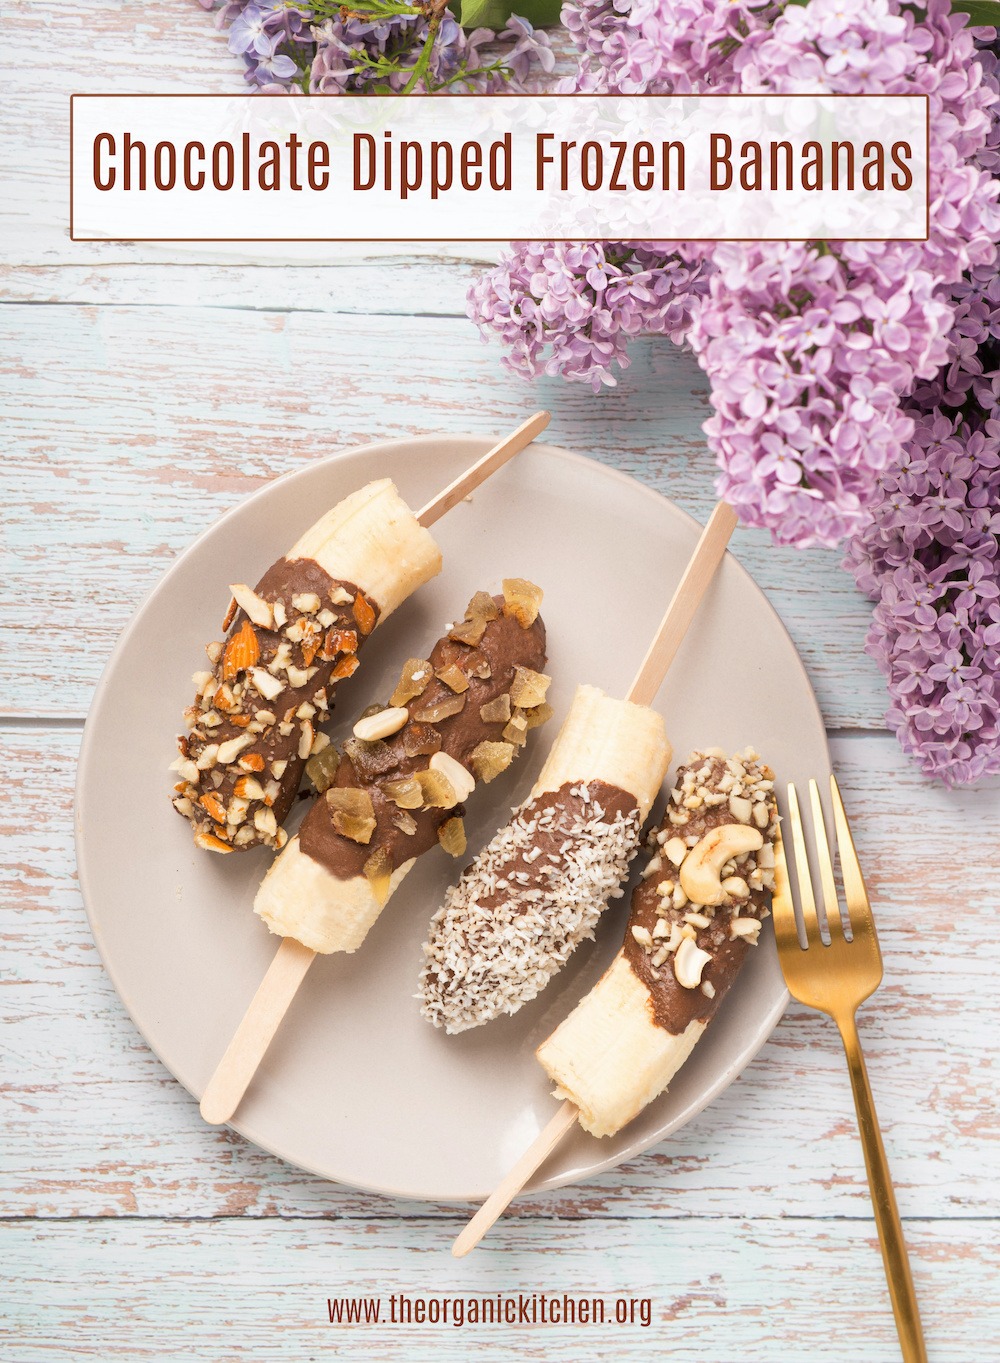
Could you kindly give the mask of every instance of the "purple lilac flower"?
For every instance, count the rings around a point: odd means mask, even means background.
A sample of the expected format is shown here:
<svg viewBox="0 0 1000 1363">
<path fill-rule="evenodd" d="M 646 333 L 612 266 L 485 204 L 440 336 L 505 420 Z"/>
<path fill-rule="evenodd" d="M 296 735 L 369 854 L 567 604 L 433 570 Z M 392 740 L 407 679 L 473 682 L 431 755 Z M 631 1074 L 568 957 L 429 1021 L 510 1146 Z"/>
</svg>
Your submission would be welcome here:
<svg viewBox="0 0 1000 1363">
<path fill-rule="evenodd" d="M 525 377 L 552 373 L 590 383 L 596 393 L 603 384 L 615 384 L 611 366 L 628 367 L 627 341 L 637 334 L 661 334 L 679 342 L 686 333 L 696 301 L 705 290 L 706 272 L 701 264 L 686 265 L 677 255 L 665 253 L 663 243 L 597 243 L 585 245 L 545 242 L 522 242 L 503 254 L 500 263 L 471 286 L 467 307 L 484 340 L 496 335 L 506 347 L 505 365 Z"/>
<path fill-rule="evenodd" d="M 247 82 L 266 93 L 296 90 L 300 72 L 310 71 L 309 90 L 320 93 L 363 91 L 382 82 L 399 91 L 410 78 L 406 68 L 386 78 L 373 71 L 369 63 L 385 56 L 411 69 L 426 39 L 430 21 L 422 15 L 403 15 L 375 21 L 339 17 L 313 26 L 308 6 L 288 6 L 280 0 L 224 0 L 218 12 L 218 27 L 228 29 L 230 51 L 244 58 Z M 501 35 L 485 28 L 466 34 L 451 14 L 446 12 L 437 31 L 428 71 L 431 85 L 448 84 L 452 90 L 534 90 L 542 78 L 553 70 L 555 60 L 547 33 L 537 32 L 527 20 L 513 15 Z M 488 70 L 499 60 L 508 73 Z M 199 0 L 204 8 L 214 8 L 218 0 Z M 471 72 L 473 80 L 455 79 L 463 71 Z M 415 88 L 426 89 L 423 81 Z"/>
<path fill-rule="evenodd" d="M 877 480 L 870 522 L 848 544 L 847 562 L 859 585 L 876 604 L 866 646 L 886 676 L 891 700 L 886 718 L 905 750 L 915 755 L 924 771 L 954 785 L 1000 772 L 1000 282 L 994 267 L 977 265 L 951 291 L 955 312 L 947 362 L 933 380 L 917 385 L 903 405 L 916 424 L 915 436 L 896 465 Z M 996 176 L 1000 121 L 993 105 L 993 123 L 977 162 Z M 984 81 L 997 85 L 996 34 L 980 41 Z"/>
<path fill-rule="evenodd" d="M 217 14 L 218 28 L 228 30 L 229 51 L 244 58 L 246 81 L 258 91 L 269 93 L 290 91 L 300 72 L 308 69 L 313 54 L 314 40 L 308 23 L 308 9 L 287 5 L 281 1 L 260 3 L 256 0 L 225 0 Z M 215 1 L 200 0 L 204 7 L 211 8 Z"/>
<path fill-rule="evenodd" d="M 760 244 L 754 246 L 720 245 L 713 254 L 715 270 L 701 304 L 695 310 L 689 338 L 710 380 L 713 415 L 704 427 L 721 466 L 718 494 L 731 502 L 747 524 L 768 526 L 777 542 L 801 545 L 835 544 L 862 525 L 874 478 L 897 459 L 914 426 L 898 402 L 917 376 L 932 377 L 948 355 L 944 335 L 952 316 L 948 305 L 934 297 L 934 281 L 927 272 L 909 271 L 889 254 L 877 272 L 850 269 L 835 255 L 805 244 Z"/>
<path fill-rule="evenodd" d="M 880 478 L 869 524 L 849 545 L 848 561 L 859 585 L 876 603 L 866 647 L 887 678 L 891 702 L 886 718 L 905 751 L 917 757 L 924 772 L 956 785 L 1000 772 L 1000 420 L 985 417 L 977 429 L 962 417 L 936 411 L 921 415 L 905 459 Z"/>
<path fill-rule="evenodd" d="M 750 33 L 770 24 L 781 9 L 773 0 L 632 0 L 568 0 L 562 10 L 562 19 L 581 55 L 576 88 L 627 92 L 686 93 L 736 88 L 732 60 L 740 42 Z"/>
</svg>

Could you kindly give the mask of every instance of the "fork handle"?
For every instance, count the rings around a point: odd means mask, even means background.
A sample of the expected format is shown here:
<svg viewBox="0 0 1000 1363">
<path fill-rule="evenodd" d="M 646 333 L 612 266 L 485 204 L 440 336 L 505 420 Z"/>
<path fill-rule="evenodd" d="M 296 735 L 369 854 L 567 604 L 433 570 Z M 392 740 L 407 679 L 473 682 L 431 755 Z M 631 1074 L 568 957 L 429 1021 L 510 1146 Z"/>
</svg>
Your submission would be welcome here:
<svg viewBox="0 0 1000 1363">
<path fill-rule="evenodd" d="M 836 1019 L 846 1052 L 871 1195 L 887 1281 L 904 1363 L 927 1363 L 927 1356 L 906 1246 L 854 1014 Z"/>
</svg>

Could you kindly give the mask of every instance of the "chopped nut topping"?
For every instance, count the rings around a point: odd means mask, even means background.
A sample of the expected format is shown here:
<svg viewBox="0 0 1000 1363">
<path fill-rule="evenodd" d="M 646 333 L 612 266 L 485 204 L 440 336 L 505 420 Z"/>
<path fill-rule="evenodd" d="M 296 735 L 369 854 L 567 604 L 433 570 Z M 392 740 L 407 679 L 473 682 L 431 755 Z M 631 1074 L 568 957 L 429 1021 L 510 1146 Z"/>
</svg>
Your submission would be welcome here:
<svg viewBox="0 0 1000 1363">
<path fill-rule="evenodd" d="M 273 610 L 270 604 L 258 595 L 246 584 L 230 584 L 230 589 L 233 598 L 244 611 L 249 620 L 261 628 L 269 630 L 273 628 L 274 622 Z"/>
</svg>

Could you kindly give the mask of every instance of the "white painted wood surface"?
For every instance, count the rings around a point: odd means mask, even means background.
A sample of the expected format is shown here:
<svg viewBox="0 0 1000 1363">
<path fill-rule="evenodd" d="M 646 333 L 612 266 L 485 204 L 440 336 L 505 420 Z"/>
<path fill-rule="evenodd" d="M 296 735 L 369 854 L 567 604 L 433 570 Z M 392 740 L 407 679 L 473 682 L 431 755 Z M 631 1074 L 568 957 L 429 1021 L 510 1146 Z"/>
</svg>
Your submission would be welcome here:
<svg viewBox="0 0 1000 1363">
<path fill-rule="evenodd" d="M 3 250 L 0 373 L 3 610 L 0 614 L 0 754 L 9 778 L 0 816 L 4 837 L 0 923 L 4 952 L 0 1245 L 5 1283 L 0 1352 L 4 1360 L 306 1358 L 328 1351 L 352 1358 L 593 1357 L 888 1363 L 897 1357 L 843 1063 L 830 1025 L 794 1007 L 748 1071 L 710 1109 L 658 1150 L 583 1187 L 522 1201 L 478 1255 L 457 1266 L 446 1251 L 464 1210 L 386 1200 L 324 1183 L 200 1122 L 195 1104 L 144 1047 L 108 983 L 89 933 L 74 874 L 72 790 L 81 722 L 114 637 L 173 556 L 236 499 L 302 461 L 363 440 L 420 432 L 499 431 L 541 403 L 554 410 L 551 438 L 633 473 L 702 517 L 712 504 L 711 467 L 698 431 L 706 400 L 697 366 L 667 345 L 641 344 L 619 388 L 601 397 L 551 381 L 527 387 L 508 378 L 462 316 L 471 263 L 458 252 L 416 251 L 384 261 L 343 253 L 333 265 L 228 263 L 198 253 L 69 243 L 65 215 L 66 121 L 71 90 L 238 90 L 240 71 L 197 4 L 15 0 L 4 12 Z M 887 981 L 861 1022 L 935 1363 L 1000 1360 L 1000 1131 L 995 980 L 1000 972 L 996 838 L 1000 791 L 946 792 L 923 779 L 880 727 L 885 692 L 862 648 L 869 610 L 831 553 L 778 551 L 756 532 L 739 531 L 734 549 L 773 600 L 802 652 L 825 713 L 881 925 Z M 500 1291 L 651 1296 L 654 1328 L 330 1327 L 327 1296 Z"/>
</svg>

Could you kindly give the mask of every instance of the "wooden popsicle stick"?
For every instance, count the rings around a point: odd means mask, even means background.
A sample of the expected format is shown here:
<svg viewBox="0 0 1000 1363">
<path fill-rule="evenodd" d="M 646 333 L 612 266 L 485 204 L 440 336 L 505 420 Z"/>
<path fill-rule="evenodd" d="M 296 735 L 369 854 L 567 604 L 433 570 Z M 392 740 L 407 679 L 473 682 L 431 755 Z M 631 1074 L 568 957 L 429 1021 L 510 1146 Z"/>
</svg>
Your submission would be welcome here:
<svg viewBox="0 0 1000 1363">
<path fill-rule="evenodd" d="M 627 700 L 646 706 L 651 705 L 689 627 L 697 608 L 725 553 L 728 542 L 738 522 L 736 514 L 728 504 L 720 501 L 713 511 L 701 534 L 693 554 L 674 593 L 654 638 L 626 696 Z"/>
<path fill-rule="evenodd" d="M 212 1124 L 223 1124 L 233 1116 L 300 985 L 317 953 L 289 936 L 282 941 L 271 963 L 201 1099 L 200 1112 L 205 1121 Z"/>
<path fill-rule="evenodd" d="M 284 938 L 201 1099 L 200 1112 L 206 1123 L 221 1124 L 232 1118 L 316 954 L 293 938 Z M 550 413 L 539 410 L 449 485 L 419 512 L 417 518 L 425 528 L 433 523 L 484 482 L 498 469 L 527 445 L 550 423 Z"/>
<path fill-rule="evenodd" d="M 474 1249 L 543 1162 L 576 1122 L 579 1114 L 577 1106 L 566 1099 L 536 1139 L 460 1233 L 452 1245 L 452 1255 L 458 1259 Z"/>
<path fill-rule="evenodd" d="M 551 419 L 551 414 L 544 410 L 535 413 L 444 489 L 418 512 L 416 518 L 423 527 L 427 528 L 466 497 L 511 458 L 534 440 L 537 435 L 547 427 Z"/>
<path fill-rule="evenodd" d="M 674 658 L 707 588 L 724 556 L 729 539 L 738 521 L 736 514 L 726 503 L 718 503 L 705 527 L 626 697 L 636 704 L 651 705 Z M 567 1099 L 537 1138 L 458 1236 L 451 1249 L 454 1257 L 462 1257 L 476 1246 L 574 1124 L 579 1114 L 575 1105 Z"/>
</svg>

